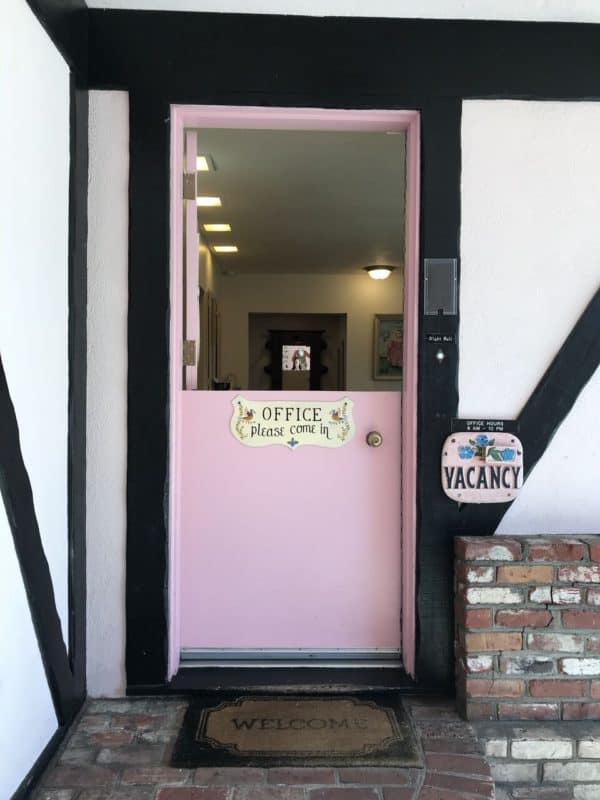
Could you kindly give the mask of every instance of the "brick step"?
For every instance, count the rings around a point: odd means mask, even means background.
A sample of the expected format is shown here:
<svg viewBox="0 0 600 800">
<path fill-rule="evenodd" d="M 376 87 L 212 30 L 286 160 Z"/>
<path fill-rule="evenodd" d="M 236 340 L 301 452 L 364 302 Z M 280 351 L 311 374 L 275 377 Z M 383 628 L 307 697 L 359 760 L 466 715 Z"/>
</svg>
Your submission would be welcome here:
<svg viewBox="0 0 600 800">
<path fill-rule="evenodd" d="M 423 754 L 424 768 L 373 768 L 359 767 L 335 768 L 211 768 L 183 769 L 170 767 L 168 755 L 179 729 L 187 704 L 183 698 L 146 698 L 91 701 L 75 725 L 68 740 L 47 770 L 33 796 L 34 800 L 493 800 L 495 790 L 488 763 L 471 726 L 458 717 L 453 699 L 414 697 L 406 699 L 405 704 Z"/>
<path fill-rule="evenodd" d="M 542 536 L 512 537 L 490 536 L 486 537 L 456 537 L 455 546 L 456 687 L 460 711 L 468 720 L 569 720 L 600 719 L 600 587 L 600 536 L 570 537 L 546 537 Z"/>
<path fill-rule="evenodd" d="M 474 728 L 484 747 L 496 785 L 497 800 L 593 800 L 600 798 L 600 731 L 597 724 L 588 722 L 563 722 L 551 724 L 516 724 L 503 722 L 475 723 Z"/>
</svg>

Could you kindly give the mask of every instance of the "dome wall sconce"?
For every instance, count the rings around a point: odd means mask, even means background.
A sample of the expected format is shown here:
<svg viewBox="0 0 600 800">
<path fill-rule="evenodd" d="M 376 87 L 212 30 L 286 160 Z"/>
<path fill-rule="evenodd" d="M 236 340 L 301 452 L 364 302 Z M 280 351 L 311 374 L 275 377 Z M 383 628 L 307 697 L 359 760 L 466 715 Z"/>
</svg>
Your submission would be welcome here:
<svg viewBox="0 0 600 800">
<path fill-rule="evenodd" d="M 391 265 L 371 265 L 363 268 L 372 279 L 377 280 L 382 280 L 387 279 L 395 268 L 395 266 Z"/>
</svg>

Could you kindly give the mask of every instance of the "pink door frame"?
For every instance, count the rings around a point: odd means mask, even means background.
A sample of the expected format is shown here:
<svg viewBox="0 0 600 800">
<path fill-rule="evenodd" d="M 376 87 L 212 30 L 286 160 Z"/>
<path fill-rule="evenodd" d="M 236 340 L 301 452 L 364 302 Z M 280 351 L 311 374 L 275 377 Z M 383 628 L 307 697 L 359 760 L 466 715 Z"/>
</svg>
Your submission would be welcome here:
<svg viewBox="0 0 600 800">
<path fill-rule="evenodd" d="M 180 637 L 179 627 L 180 611 L 178 591 L 179 554 L 178 526 L 179 516 L 178 492 L 181 485 L 179 450 L 181 427 L 180 401 L 181 395 L 183 320 L 182 276 L 184 267 L 182 254 L 183 214 L 182 202 L 184 162 L 183 142 L 185 128 L 214 128 L 363 131 L 405 131 L 407 136 L 404 295 L 404 364 L 402 418 L 402 559 L 401 570 L 402 602 L 402 656 L 405 670 L 414 677 L 415 665 L 416 556 L 417 391 L 418 293 L 420 178 L 420 119 L 418 111 L 368 110 L 338 110 L 307 108 L 284 108 L 171 105 L 170 256 L 170 454 L 169 555 L 169 611 L 168 680 L 174 675 L 179 665 Z"/>
</svg>

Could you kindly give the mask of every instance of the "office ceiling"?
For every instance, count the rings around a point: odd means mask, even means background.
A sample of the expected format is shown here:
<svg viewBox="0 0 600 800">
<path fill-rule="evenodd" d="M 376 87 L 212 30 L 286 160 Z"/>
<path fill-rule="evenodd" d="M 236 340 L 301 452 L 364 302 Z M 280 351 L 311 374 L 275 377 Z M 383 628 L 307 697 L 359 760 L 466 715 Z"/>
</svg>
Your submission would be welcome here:
<svg viewBox="0 0 600 800">
<path fill-rule="evenodd" d="M 200 223 L 230 223 L 231 233 L 207 233 L 201 228 L 202 240 L 210 246 L 222 244 L 239 246 L 239 253 L 216 256 L 224 272 L 245 273 L 352 273 L 372 263 L 403 265 L 404 241 L 405 135 L 384 133 L 206 129 L 198 131 L 199 153 L 207 155 L 216 168 L 212 171 L 199 173 L 199 194 L 221 197 L 222 208 L 199 208 Z"/>
</svg>

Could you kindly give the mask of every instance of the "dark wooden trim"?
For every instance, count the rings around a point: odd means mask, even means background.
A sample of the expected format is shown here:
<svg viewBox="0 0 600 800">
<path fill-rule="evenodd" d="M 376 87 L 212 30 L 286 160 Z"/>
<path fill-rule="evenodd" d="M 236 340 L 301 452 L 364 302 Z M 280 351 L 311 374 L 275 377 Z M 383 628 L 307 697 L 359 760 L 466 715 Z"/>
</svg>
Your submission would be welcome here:
<svg viewBox="0 0 600 800">
<path fill-rule="evenodd" d="M 165 684 L 167 647 L 166 586 L 168 541 L 166 524 L 167 504 L 168 400 L 169 372 L 168 343 L 169 274 L 168 239 L 169 174 L 168 163 L 168 105 L 150 98 L 130 95 L 130 138 L 141 145 L 130 150 L 130 228 L 128 326 L 128 348 L 129 352 L 128 383 L 127 522 L 126 570 L 126 668 L 129 684 Z M 150 217 L 154 232 L 144 240 L 135 233 L 144 228 Z M 145 376 L 133 361 L 150 366 L 151 376 Z M 160 165 L 160 169 L 148 170 L 148 162 Z M 149 365 L 146 356 L 153 352 Z"/>
<path fill-rule="evenodd" d="M 461 103 L 464 98 L 600 99 L 600 25 L 331 18 L 90 10 L 89 80 L 92 87 L 129 90 L 131 108 L 129 374 L 127 601 L 127 679 L 130 692 L 152 685 L 166 688 L 167 540 L 165 517 L 168 448 L 167 413 L 168 361 L 168 120 L 170 103 L 418 109 L 422 116 L 421 257 L 459 257 Z M 417 673 L 421 684 L 443 688 L 453 680 L 452 621 L 452 541 L 463 525 L 481 536 L 495 532 L 498 511 L 489 505 L 463 514 L 442 492 L 439 477 L 439 452 L 457 409 L 458 348 L 449 346 L 442 366 L 422 335 L 429 332 L 458 333 L 458 317 L 437 319 L 420 316 L 418 470 L 418 596 Z"/>
<path fill-rule="evenodd" d="M 17 419 L 10 395 L 2 362 L 0 357 L 0 488 L 13 538 L 44 668 L 59 724 L 66 724 L 72 719 L 80 703 L 71 671 L 66 647 L 63 639 L 48 562 L 44 552 L 35 511 L 31 486 L 21 451 Z"/>
<path fill-rule="evenodd" d="M 88 92 L 77 88 L 75 78 L 72 74 L 70 98 L 70 176 L 69 199 L 69 313 L 68 336 L 69 364 L 68 435 L 69 617 L 69 656 L 78 696 L 85 697 L 86 690 L 86 390 L 87 368 L 87 189 L 88 167 Z"/>
<path fill-rule="evenodd" d="M 31 9 L 38 19 L 52 41 L 69 66 L 75 77 L 77 86 L 84 87 L 87 83 L 88 51 L 88 25 L 89 13 L 85 0 L 26 0 Z"/>
<path fill-rule="evenodd" d="M 473 97 L 563 99 L 589 99 L 599 96 L 600 52 L 600 26 L 595 24 L 487 21 L 324 17 L 89 9 L 89 86 L 150 92 L 151 85 L 170 102 L 193 103 L 202 95 L 204 103 L 225 103 L 224 93 L 243 97 L 262 94 L 264 104 L 275 103 L 274 96 L 310 96 L 313 105 L 331 107 L 352 107 L 360 96 L 390 97 L 392 105 L 375 107 L 418 108 L 431 97 Z M 196 69 L 203 67 L 202 82 Z"/>
<path fill-rule="evenodd" d="M 450 429 L 450 423 L 458 407 L 458 349 L 456 345 L 445 346 L 446 359 L 440 364 L 435 356 L 438 346 L 424 341 L 426 333 L 445 333 L 458 337 L 459 316 L 435 317 L 422 315 L 423 275 L 420 271 L 420 325 L 418 390 L 417 591 L 417 625 L 416 674 L 420 683 L 446 689 L 453 685 L 453 580 L 452 573 L 453 530 L 447 523 L 446 505 L 440 479 L 440 448 Z M 430 102 L 421 112 L 422 145 L 420 254 L 422 258 L 458 257 L 460 228 L 461 120 L 461 99 L 449 98 Z"/>
</svg>

